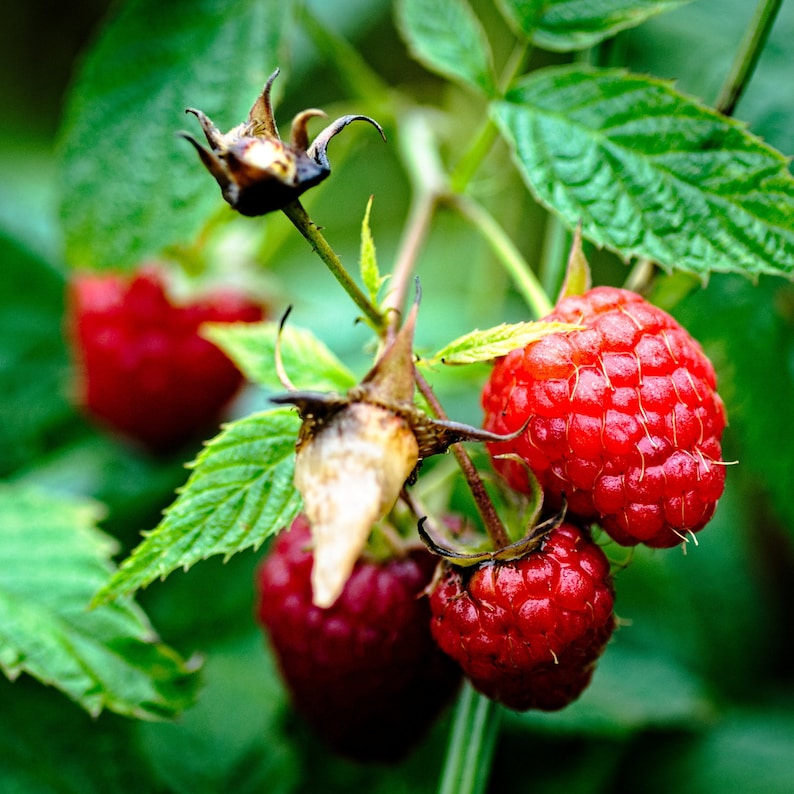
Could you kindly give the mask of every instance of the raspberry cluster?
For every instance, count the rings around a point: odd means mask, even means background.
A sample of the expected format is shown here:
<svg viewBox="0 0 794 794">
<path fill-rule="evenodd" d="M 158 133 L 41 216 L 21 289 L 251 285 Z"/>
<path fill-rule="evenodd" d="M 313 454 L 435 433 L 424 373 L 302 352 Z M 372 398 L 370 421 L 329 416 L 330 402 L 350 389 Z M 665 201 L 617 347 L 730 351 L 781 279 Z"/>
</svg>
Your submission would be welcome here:
<svg viewBox="0 0 794 794">
<path fill-rule="evenodd" d="M 586 524 L 597 521 L 618 544 L 669 548 L 706 526 L 724 489 L 725 470 L 721 455 L 721 436 L 727 420 L 711 363 L 695 340 L 669 315 L 628 290 L 600 287 L 563 299 L 546 320 L 580 326 L 578 330 L 553 333 L 512 352 L 497 362 L 482 394 L 486 430 L 515 437 L 488 445 L 495 467 L 515 490 L 529 493 L 538 481 L 550 506 L 567 508 L 568 521 L 544 538 L 541 546 L 515 562 L 494 562 L 471 569 L 448 568 L 431 597 L 433 635 L 444 650 L 458 662 L 477 690 L 513 709 L 559 709 L 580 696 L 614 629 L 614 591 L 606 556 L 592 540 Z"/>
<path fill-rule="evenodd" d="M 550 507 L 566 507 L 565 519 L 549 530 L 545 524 L 530 530 L 524 553 L 509 559 L 515 548 L 454 565 L 461 553 L 451 553 L 433 579 L 434 559 L 427 552 L 378 564 L 360 559 L 336 604 L 324 610 L 312 603 L 310 534 L 303 517 L 277 539 L 259 574 L 259 619 L 266 629 L 298 709 L 337 749 L 360 758 L 394 757 L 406 751 L 406 741 L 429 723 L 453 691 L 462 672 L 479 692 L 513 710 L 559 710 L 581 696 L 615 628 L 615 591 L 608 558 L 590 534 L 596 522 L 619 544 L 670 547 L 706 526 L 725 485 L 720 439 L 726 422 L 713 367 L 696 341 L 670 316 L 630 291 L 600 286 L 581 296 L 564 298 L 547 319 L 580 326 L 578 330 L 552 333 L 498 360 L 482 394 L 486 430 L 513 438 L 488 444 L 495 467 L 517 491 L 529 491 L 538 481 Z"/>
<path fill-rule="evenodd" d="M 192 302 L 178 305 L 169 298 L 162 273 L 154 266 L 145 266 L 128 279 L 120 275 L 80 274 L 71 283 L 68 298 L 67 329 L 79 370 L 78 399 L 88 413 L 108 427 L 156 452 L 170 452 L 210 429 L 242 383 L 242 375 L 221 350 L 198 334 L 203 322 L 256 322 L 263 318 L 263 308 L 233 290 L 218 291 Z"/>
<path fill-rule="evenodd" d="M 486 429 L 503 434 L 527 429 L 515 440 L 489 445 L 495 466 L 516 491 L 530 488 L 525 466 L 533 471 L 550 501 L 558 505 L 565 499 L 570 515 L 599 522 L 615 541 L 624 545 L 673 546 L 704 527 L 711 518 L 724 487 L 725 471 L 721 456 L 721 436 L 726 423 L 724 406 L 716 391 L 715 369 L 698 344 L 672 317 L 629 290 L 598 286 L 583 295 L 564 298 L 546 320 L 582 325 L 582 330 L 551 334 L 514 351 L 497 362 L 482 395 Z"/>
</svg>

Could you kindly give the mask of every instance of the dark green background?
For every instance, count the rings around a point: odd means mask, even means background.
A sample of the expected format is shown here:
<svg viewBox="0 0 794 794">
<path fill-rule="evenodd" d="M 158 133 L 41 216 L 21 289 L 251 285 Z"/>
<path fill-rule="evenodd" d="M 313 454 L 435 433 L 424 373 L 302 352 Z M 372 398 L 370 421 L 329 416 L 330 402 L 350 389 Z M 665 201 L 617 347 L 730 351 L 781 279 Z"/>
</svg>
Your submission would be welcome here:
<svg viewBox="0 0 794 794">
<path fill-rule="evenodd" d="M 725 457 L 740 463 L 728 471 L 727 490 L 714 521 L 691 551 L 640 552 L 617 580 L 620 629 L 583 700 L 557 715 L 505 715 L 490 789 L 494 791 L 653 792 L 735 794 L 794 790 L 794 648 L 791 605 L 794 594 L 794 461 L 790 415 L 794 391 L 794 288 L 782 280 L 715 275 L 695 290 L 682 275 L 660 280 L 656 296 L 701 340 L 717 367 L 731 422 L 725 436 Z M 176 724 L 142 724 L 106 713 L 94 721 L 56 692 L 26 678 L 0 684 L 0 792 L 337 792 L 433 792 L 446 745 L 445 724 L 401 768 L 359 768 L 328 756 L 292 714 L 252 617 L 254 554 L 243 553 L 226 564 L 213 559 L 152 587 L 139 598 L 164 639 L 185 654 L 206 653 L 205 687 L 198 704 Z M 185 476 L 182 464 L 195 450 L 169 460 L 152 460 L 101 434 L 75 412 L 69 400 L 72 373 L 61 334 L 66 267 L 58 211 L 62 179 L 56 141 L 70 79 L 109 7 L 97 2 L 10 4 L 0 28 L 0 434 L 0 476 L 97 498 L 110 507 L 104 526 L 129 550 L 141 529 L 151 528 Z M 430 351 L 472 328 L 525 318 L 523 307 L 482 242 L 455 216 L 441 214 L 418 265 L 425 296 L 417 344 Z M 603 57 L 675 80 L 685 90 L 712 102 L 752 11 L 747 0 L 701 0 L 619 36 Z M 382 269 L 388 269 L 408 207 L 409 187 L 395 150 L 359 130 L 354 153 L 341 142 L 330 151 L 336 174 L 312 200 L 312 211 L 346 262 L 356 262 L 360 223 L 367 197 L 374 192 L 373 229 Z M 273 218 L 262 243 L 269 285 L 279 305 L 294 303 L 298 323 L 311 328 L 355 370 L 363 372 L 366 331 L 353 323 L 352 309 L 333 284 L 281 218 Z M 409 59 L 392 21 L 390 3 L 372 0 L 311 3 L 334 28 L 349 38 L 388 85 L 398 86 L 413 100 L 440 107 L 458 119 L 461 147 L 478 120 L 470 95 L 432 76 Z M 790 98 L 794 6 L 785 3 L 759 68 L 736 112 L 756 133 L 789 155 L 794 141 L 794 105 Z M 350 88 L 304 34 L 288 39 L 289 64 L 278 115 L 285 120 L 302 107 L 350 108 Z M 545 218 L 517 180 L 490 202 L 531 262 L 539 258 Z M 465 421 L 479 421 L 477 394 L 483 371 L 473 367 L 469 378 L 439 378 L 439 390 L 450 413 Z M 501 61 L 509 35 L 490 2 L 474 3 Z M 597 283 L 621 283 L 627 270 L 607 254 L 590 251 Z M 238 410 L 262 406 L 262 396 L 252 392 Z M 496 149 L 487 167 L 506 167 L 505 152 Z M 538 54 L 536 63 L 565 58 Z M 179 107 L 173 126 L 185 128 Z"/>
</svg>

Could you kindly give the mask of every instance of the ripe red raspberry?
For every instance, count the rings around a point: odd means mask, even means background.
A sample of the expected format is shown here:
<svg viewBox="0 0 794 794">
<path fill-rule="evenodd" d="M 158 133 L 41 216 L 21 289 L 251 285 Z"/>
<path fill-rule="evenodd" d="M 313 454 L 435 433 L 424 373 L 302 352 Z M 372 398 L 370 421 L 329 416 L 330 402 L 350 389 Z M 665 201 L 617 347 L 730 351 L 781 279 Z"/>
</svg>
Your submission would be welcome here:
<svg viewBox="0 0 794 794">
<path fill-rule="evenodd" d="M 429 631 L 430 611 L 427 598 L 419 597 L 432 578 L 436 559 L 423 550 L 383 563 L 359 560 L 338 600 L 328 609 L 313 605 L 310 578 L 313 559 L 308 524 L 302 515 L 277 539 L 257 573 L 259 622 L 265 627 L 296 708 L 334 750 L 350 757 L 368 761 L 390 761 L 399 759 L 412 748 L 452 696 L 460 683 L 460 671 L 436 646 Z"/>
<path fill-rule="evenodd" d="M 477 690 L 510 708 L 521 711 L 529 709 L 558 710 L 576 699 L 590 682 L 595 665 L 614 629 L 613 605 L 614 593 L 607 560 L 601 549 L 581 530 L 566 522 L 546 536 L 541 548 L 516 561 L 488 563 L 471 570 L 450 568 L 431 595 L 432 633 L 440 647 L 458 662 Z"/>
<path fill-rule="evenodd" d="M 242 382 L 242 375 L 221 350 L 197 334 L 201 324 L 208 321 L 231 322 L 253 322 L 263 319 L 263 308 L 229 289 L 180 306 L 170 301 L 157 268 L 148 266 L 129 279 L 118 275 L 78 275 L 71 283 L 68 298 L 67 329 L 79 370 L 79 401 L 91 415 L 126 436 L 157 452 L 169 452 L 210 429 Z"/>
<path fill-rule="evenodd" d="M 725 469 L 721 459 L 721 437 L 726 421 L 724 406 L 716 391 L 715 370 L 697 342 L 669 315 L 628 290 L 599 286 L 582 295 L 565 298 L 546 319 L 582 325 L 584 330 L 549 335 L 498 360 L 482 394 L 486 429 L 501 433 L 515 432 L 528 422 L 526 431 L 514 440 L 488 446 L 492 456 L 511 452 L 527 462 L 554 505 L 565 495 L 570 513 L 585 520 L 597 519 L 614 540 L 624 545 L 673 546 L 706 525 L 724 488 Z M 529 489 L 527 473 L 518 461 L 494 460 L 494 465 L 517 491 Z"/>
</svg>

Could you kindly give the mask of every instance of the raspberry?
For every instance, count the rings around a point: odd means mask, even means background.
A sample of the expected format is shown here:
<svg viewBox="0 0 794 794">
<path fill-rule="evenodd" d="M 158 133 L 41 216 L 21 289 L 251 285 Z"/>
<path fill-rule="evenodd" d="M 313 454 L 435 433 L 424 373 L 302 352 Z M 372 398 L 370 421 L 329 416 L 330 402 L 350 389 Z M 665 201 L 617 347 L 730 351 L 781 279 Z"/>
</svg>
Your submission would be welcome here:
<svg viewBox="0 0 794 794">
<path fill-rule="evenodd" d="M 628 290 L 598 286 L 582 296 L 565 297 L 546 319 L 582 325 L 585 330 L 551 334 L 498 360 L 482 394 L 486 430 L 502 433 L 516 432 L 526 423 L 526 431 L 514 440 L 488 445 L 492 456 L 511 453 L 526 462 L 546 492 L 551 504 L 560 505 L 564 495 L 570 514 L 585 520 L 598 520 L 615 541 L 624 545 L 673 546 L 709 523 L 724 487 L 725 470 L 721 460 L 721 437 L 726 421 L 724 406 L 716 391 L 715 370 L 697 342 L 669 315 Z M 515 460 L 493 460 L 496 467 L 515 490 L 526 491 L 530 487 L 524 466 Z"/>
<path fill-rule="evenodd" d="M 287 532 L 282 532 L 258 570 L 258 619 L 266 630 L 297 711 L 334 750 L 347 756 L 364 761 L 395 761 L 407 753 L 454 694 L 460 681 L 460 670 L 436 647 L 429 630 L 430 612 L 427 598 L 419 597 L 432 578 L 436 560 L 423 550 L 381 564 L 359 559 L 339 598 L 328 609 L 313 605 L 310 578 L 313 561 L 308 523 L 301 515 Z"/>
<path fill-rule="evenodd" d="M 473 570 L 450 568 L 431 595 L 432 633 L 440 647 L 457 661 L 478 691 L 514 710 L 559 710 L 577 698 L 589 683 L 596 663 L 614 630 L 613 603 L 614 593 L 607 560 L 601 549 L 582 530 L 566 522 L 546 536 L 541 548 L 516 561 L 487 563 Z"/>
<path fill-rule="evenodd" d="M 263 309 L 235 291 L 221 291 L 188 304 L 176 305 L 168 298 L 163 281 L 155 266 L 146 266 L 129 280 L 117 275 L 77 275 L 69 289 L 67 328 L 79 371 L 79 402 L 99 421 L 156 452 L 170 452 L 210 428 L 242 383 L 242 375 L 220 349 L 197 334 L 202 322 L 253 322 L 263 319 Z"/>
</svg>

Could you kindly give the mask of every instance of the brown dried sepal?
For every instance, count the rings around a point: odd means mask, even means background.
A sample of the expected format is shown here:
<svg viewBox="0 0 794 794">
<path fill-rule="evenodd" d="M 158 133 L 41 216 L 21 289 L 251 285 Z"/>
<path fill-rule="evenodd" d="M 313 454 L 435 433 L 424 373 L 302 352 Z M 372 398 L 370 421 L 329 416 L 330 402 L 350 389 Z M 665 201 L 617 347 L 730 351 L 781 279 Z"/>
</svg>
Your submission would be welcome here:
<svg viewBox="0 0 794 794">
<path fill-rule="evenodd" d="M 452 543 L 439 537 L 439 533 L 427 525 L 426 519 L 420 519 L 418 526 L 419 536 L 432 553 L 459 567 L 469 567 L 486 563 L 513 561 L 524 557 L 541 547 L 546 535 L 561 525 L 565 517 L 566 510 L 563 508 L 544 522 L 531 526 L 524 537 L 508 545 L 495 550 L 468 549 L 459 541 Z"/>
<path fill-rule="evenodd" d="M 355 120 L 369 121 L 384 136 L 380 125 L 368 116 L 348 115 L 341 117 L 328 126 L 309 144 L 307 124 L 310 118 L 327 116 L 322 110 L 312 108 L 302 111 L 293 119 L 289 142 L 280 138 L 273 114 L 270 96 L 272 85 L 279 72 L 278 68 L 269 78 L 249 113 L 248 120 L 223 134 L 202 111 L 192 108 L 185 110 L 197 117 L 209 145 L 205 147 L 187 132 L 180 134 L 195 147 L 202 162 L 220 186 L 224 199 L 237 211 L 246 216 L 259 216 L 285 207 L 307 190 L 327 178 L 331 170 L 327 155 L 327 146 L 331 138 Z"/>
</svg>

